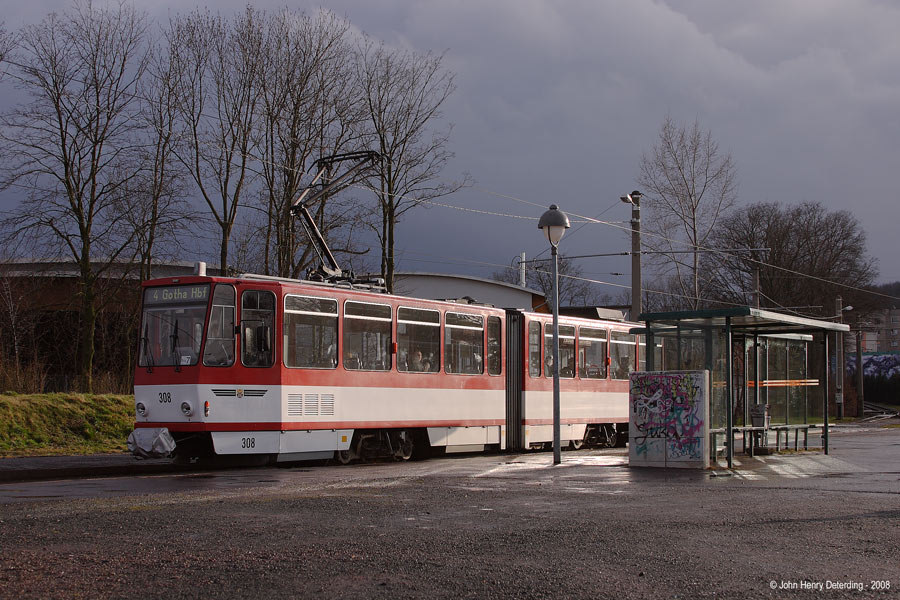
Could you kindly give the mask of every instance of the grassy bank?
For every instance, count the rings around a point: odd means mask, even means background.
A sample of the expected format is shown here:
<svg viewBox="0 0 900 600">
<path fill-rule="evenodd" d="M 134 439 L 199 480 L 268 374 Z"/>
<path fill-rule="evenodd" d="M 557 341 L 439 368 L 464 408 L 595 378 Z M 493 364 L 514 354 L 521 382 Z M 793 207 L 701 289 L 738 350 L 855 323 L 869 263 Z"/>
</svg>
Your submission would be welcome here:
<svg viewBox="0 0 900 600">
<path fill-rule="evenodd" d="M 126 439 L 133 427 L 133 397 L 128 395 L 37 394 L 31 395 L 4 394 L 0 394 L 0 457 L 19 456 L 90 454 L 116 452 L 124 452 L 126 448 Z"/>
</svg>

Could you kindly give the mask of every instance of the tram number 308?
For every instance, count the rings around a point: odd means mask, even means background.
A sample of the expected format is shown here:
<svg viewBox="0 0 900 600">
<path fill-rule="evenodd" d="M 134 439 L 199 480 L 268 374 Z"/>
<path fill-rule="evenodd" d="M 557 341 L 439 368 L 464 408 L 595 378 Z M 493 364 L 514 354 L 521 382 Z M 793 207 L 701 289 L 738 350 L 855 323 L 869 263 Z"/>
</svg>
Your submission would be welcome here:
<svg viewBox="0 0 900 600">
<path fill-rule="evenodd" d="M 242 449 L 250 449 L 255 448 L 255 438 L 250 437 L 248 438 L 241 438 L 241 445 Z"/>
</svg>

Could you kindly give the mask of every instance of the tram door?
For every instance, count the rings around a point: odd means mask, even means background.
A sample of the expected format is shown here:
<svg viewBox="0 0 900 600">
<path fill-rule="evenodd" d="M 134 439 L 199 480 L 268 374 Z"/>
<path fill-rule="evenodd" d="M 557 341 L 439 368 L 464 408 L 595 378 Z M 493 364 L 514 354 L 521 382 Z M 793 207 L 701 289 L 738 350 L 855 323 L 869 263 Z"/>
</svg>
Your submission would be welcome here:
<svg viewBox="0 0 900 600">
<path fill-rule="evenodd" d="M 524 374 L 524 348 L 525 340 L 524 315 L 518 311 L 508 310 L 506 314 L 507 323 L 506 334 L 506 356 L 507 360 L 506 379 L 506 448 L 511 451 L 520 451 L 524 449 L 523 402 Z"/>
</svg>

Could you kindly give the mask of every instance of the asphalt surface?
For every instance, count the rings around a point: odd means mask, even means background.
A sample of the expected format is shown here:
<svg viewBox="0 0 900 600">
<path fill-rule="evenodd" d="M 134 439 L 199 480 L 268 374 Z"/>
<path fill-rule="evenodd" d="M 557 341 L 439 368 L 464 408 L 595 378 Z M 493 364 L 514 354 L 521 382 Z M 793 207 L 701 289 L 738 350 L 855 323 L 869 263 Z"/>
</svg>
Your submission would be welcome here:
<svg viewBox="0 0 900 600">
<path fill-rule="evenodd" d="M 561 466 L 552 466 L 550 453 L 474 455 L 417 462 L 349 466 L 303 466 L 215 471 L 137 472 L 167 467 L 161 463 L 114 456 L 75 460 L 5 459 L 2 469 L 28 470 L 33 480 L 45 466 L 45 480 L 0 483 L 0 598 L 303 598 L 791 598 L 796 597 L 895 598 L 900 581 L 900 430 L 871 425 L 834 430 L 831 453 L 801 452 L 751 458 L 737 454 L 734 468 L 687 471 L 629 468 L 622 450 L 565 452 Z M 90 469 L 83 478 L 57 479 L 65 465 Z M 128 469 L 130 476 L 114 476 L 104 469 Z"/>
<path fill-rule="evenodd" d="M 0 482 L 9 482 L 91 477 L 133 476 L 172 473 L 188 473 L 200 470 L 212 470 L 212 467 L 201 467 L 176 464 L 168 458 L 150 459 L 137 458 L 129 454 L 120 454 L 106 454 L 67 456 L 37 456 L 0 458 Z M 720 450 L 719 462 L 711 466 L 710 473 L 721 472 L 727 474 L 724 452 Z M 860 426 L 839 426 L 830 428 L 832 433 L 843 431 L 858 431 Z M 810 447 L 821 447 L 820 434 L 810 434 L 809 443 Z M 745 458 L 743 463 L 747 469 L 759 462 Z M 739 437 L 735 445 L 738 452 L 743 448 Z M 770 439 L 770 448 L 774 450 L 774 433 Z M 900 419 L 895 419 L 884 423 L 900 423 Z"/>
</svg>

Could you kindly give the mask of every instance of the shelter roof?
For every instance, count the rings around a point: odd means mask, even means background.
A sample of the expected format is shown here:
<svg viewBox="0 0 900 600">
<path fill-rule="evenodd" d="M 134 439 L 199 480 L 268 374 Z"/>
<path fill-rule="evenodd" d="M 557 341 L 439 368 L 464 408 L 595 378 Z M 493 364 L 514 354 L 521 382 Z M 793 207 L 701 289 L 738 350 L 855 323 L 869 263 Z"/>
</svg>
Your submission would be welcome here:
<svg viewBox="0 0 900 600">
<path fill-rule="evenodd" d="M 657 334 L 659 326 L 669 327 L 696 328 L 724 327 L 729 319 L 732 331 L 760 335 L 791 334 L 806 334 L 826 332 L 849 332 L 849 325 L 797 316 L 766 310 L 742 306 L 729 308 L 649 313 L 642 313 L 638 321 L 647 323 Z"/>
</svg>

